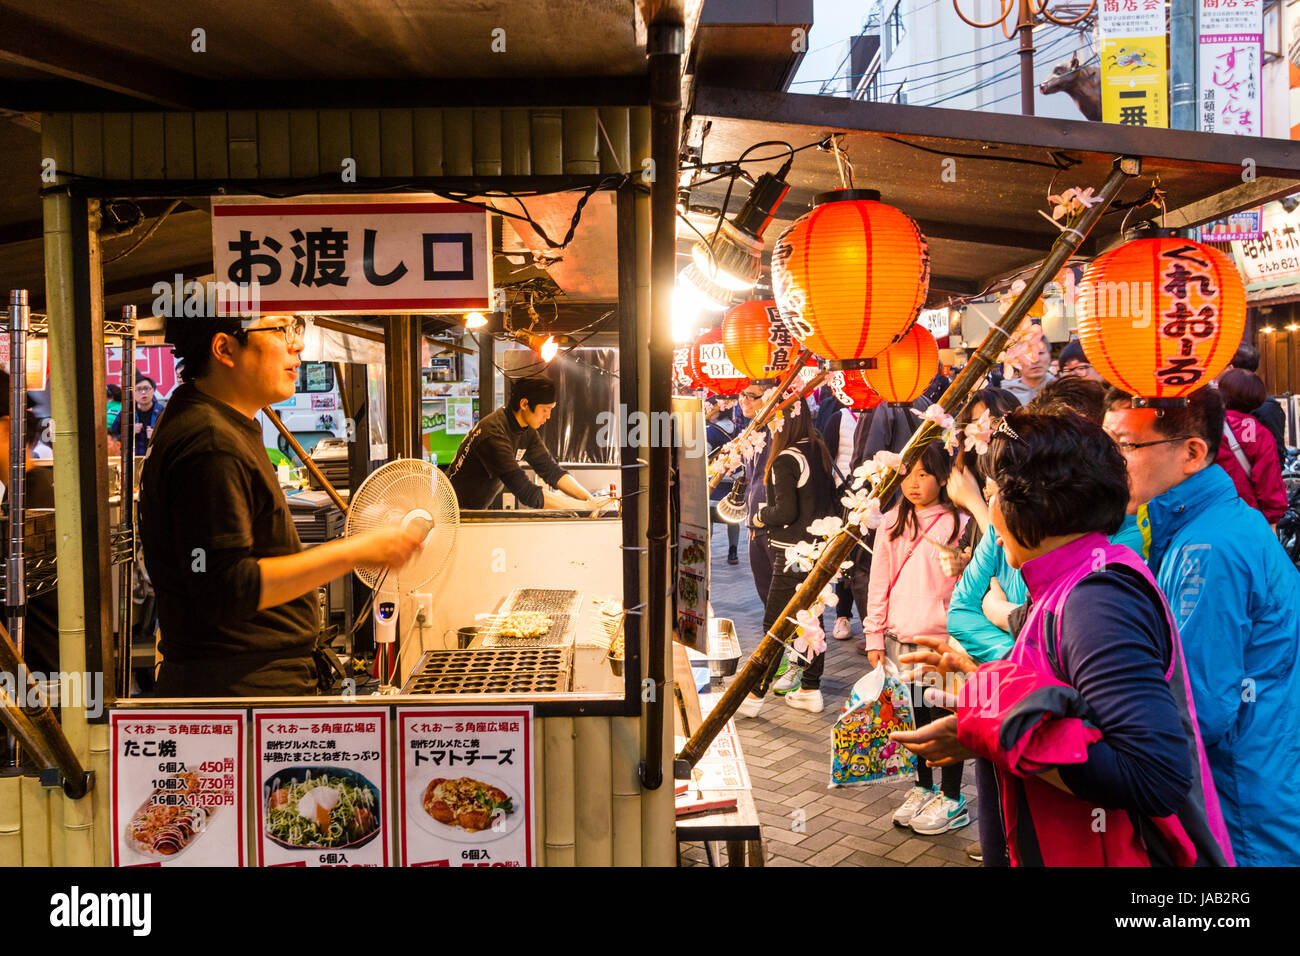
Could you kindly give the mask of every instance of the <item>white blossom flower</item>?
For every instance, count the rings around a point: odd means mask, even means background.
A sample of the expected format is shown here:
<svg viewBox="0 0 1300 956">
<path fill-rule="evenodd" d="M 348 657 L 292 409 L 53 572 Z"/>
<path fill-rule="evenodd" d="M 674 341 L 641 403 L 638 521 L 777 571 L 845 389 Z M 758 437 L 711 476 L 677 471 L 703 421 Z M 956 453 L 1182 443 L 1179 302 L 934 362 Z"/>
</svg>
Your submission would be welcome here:
<svg viewBox="0 0 1300 956">
<path fill-rule="evenodd" d="M 808 610 L 799 610 L 796 615 L 796 620 L 801 630 L 801 637 L 811 651 L 815 654 L 825 653 L 826 649 L 825 635 L 819 621 L 820 611 L 816 616 Z"/>
<path fill-rule="evenodd" d="M 912 413 L 918 415 L 922 420 L 932 422 L 936 424 L 942 429 L 948 429 L 953 426 L 954 420 L 952 416 L 946 413 L 942 406 L 937 403 L 933 403 L 922 413 L 913 408 Z"/>
<path fill-rule="evenodd" d="M 816 536 L 829 538 L 839 533 L 843 526 L 842 520 L 835 516 L 826 516 L 810 522 L 808 526 L 808 532 Z"/>
<path fill-rule="evenodd" d="M 987 452 L 989 443 L 992 438 L 994 428 L 990 412 L 986 409 L 977 420 L 965 426 L 965 451 L 975 450 L 976 454 L 981 455 Z"/>
<path fill-rule="evenodd" d="M 873 460 L 885 469 L 894 471 L 898 473 L 900 477 L 906 474 L 907 470 L 904 466 L 901 455 L 886 449 L 882 449 L 875 454 Z"/>
</svg>

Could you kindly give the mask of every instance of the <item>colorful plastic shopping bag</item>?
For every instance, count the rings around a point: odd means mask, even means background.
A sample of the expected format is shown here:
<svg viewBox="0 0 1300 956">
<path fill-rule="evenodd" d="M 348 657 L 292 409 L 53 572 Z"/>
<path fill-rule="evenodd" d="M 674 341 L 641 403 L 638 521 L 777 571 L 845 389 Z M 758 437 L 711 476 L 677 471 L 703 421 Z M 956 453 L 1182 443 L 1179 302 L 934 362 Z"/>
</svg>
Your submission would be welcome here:
<svg viewBox="0 0 1300 956">
<path fill-rule="evenodd" d="M 898 681 L 893 664 L 882 663 L 856 682 L 832 730 L 830 787 L 850 786 L 909 776 L 915 772 L 915 754 L 888 738 L 891 733 L 915 729 L 909 686 Z"/>
</svg>

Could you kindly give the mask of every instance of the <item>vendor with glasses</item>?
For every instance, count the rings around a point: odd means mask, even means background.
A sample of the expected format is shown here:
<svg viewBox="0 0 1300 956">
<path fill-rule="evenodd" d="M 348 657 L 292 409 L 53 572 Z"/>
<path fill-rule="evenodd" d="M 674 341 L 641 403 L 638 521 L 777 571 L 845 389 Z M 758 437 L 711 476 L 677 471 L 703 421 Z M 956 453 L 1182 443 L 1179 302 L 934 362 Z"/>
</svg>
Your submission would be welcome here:
<svg viewBox="0 0 1300 956">
<path fill-rule="evenodd" d="M 237 318 L 171 318 L 167 324 L 167 338 L 181 362 L 181 380 L 156 428 L 142 471 L 139 528 L 145 563 L 157 596 L 162 662 L 154 692 L 161 697 L 289 696 L 316 693 L 318 681 L 313 655 L 318 635 L 315 589 L 363 564 L 400 569 L 423 545 L 414 534 L 387 527 L 303 550 L 255 417 L 260 408 L 285 400 L 295 393 L 305 321 L 294 316 L 268 315 L 245 321 Z"/>
</svg>

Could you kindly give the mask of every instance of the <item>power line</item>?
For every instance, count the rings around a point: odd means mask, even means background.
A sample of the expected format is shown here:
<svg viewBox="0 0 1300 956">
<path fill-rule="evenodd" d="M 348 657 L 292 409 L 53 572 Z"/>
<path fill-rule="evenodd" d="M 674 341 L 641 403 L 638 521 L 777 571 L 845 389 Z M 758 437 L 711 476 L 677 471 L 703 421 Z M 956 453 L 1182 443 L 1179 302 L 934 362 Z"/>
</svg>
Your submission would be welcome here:
<svg viewBox="0 0 1300 956">
<path fill-rule="evenodd" d="M 964 90 L 942 96 L 930 102 L 916 105 L 931 106 L 936 106 L 967 95 L 975 91 L 1013 75 L 1019 71 L 1019 64 L 1014 64 Z M 1040 52 L 1045 53 L 1059 46 L 1070 37 L 1062 37 L 1040 48 Z M 1019 95 L 1019 89 L 1013 95 Z"/>
</svg>

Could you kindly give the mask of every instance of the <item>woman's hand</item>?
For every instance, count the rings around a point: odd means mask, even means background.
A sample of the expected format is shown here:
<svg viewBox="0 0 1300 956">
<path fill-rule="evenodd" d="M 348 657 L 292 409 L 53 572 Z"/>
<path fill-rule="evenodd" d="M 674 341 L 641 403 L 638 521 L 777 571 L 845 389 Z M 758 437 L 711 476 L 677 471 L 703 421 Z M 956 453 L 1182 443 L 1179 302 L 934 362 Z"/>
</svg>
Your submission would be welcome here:
<svg viewBox="0 0 1300 956">
<path fill-rule="evenodd" d="M 931 672 L 939 674 L 943 682 L 943 690 L 954 699 L 939 706 L 955 706 L 955 700 L 964 682 L 964 675 L 975 673 L 979 665 L 965 653 L 957 649 L 941 638 L 933 637 L 916 637 L 913 642 L 929 649 L 900 655 L 899 662 L 915 665 L 912 671 L 900 676 L 904 682 L 916 682 L 922 674 Z"/>
<path fill-rule="evenodd" d="M 946 489 L 949 497 L 954 504 L 968 512 L 972 510 L 972 504 L 977 503 L 982 505 L 984 501 L 974 473 L 969 469 L 953 467 L 948 478 Z"/>
<path fill-rule="evenodd" d="M 951 550 L 941 550 L 939 556 L 940 566 L 946 576 L 954 578 L 959 577 L 969 563 L 971 556 L 971 550 L 967 548 L 961 551 Z"/>
<path fill-rule="evenodd" d="M 884 654 L 883 650 L 869 650 L 867 654 L 870 665 L 873 669 L 882 664 L 884 658 Z"/>
<path fill-rule="evenodd" d="M 957 719 L 955 715 L 950 715 L 913 731 L 891 733 L 890 739 L 902 744 L 923 759 L 932 767 L 943 767 L 974 759 L 977 755 L 959 743 L 957 733 Z"/>
</svg>

